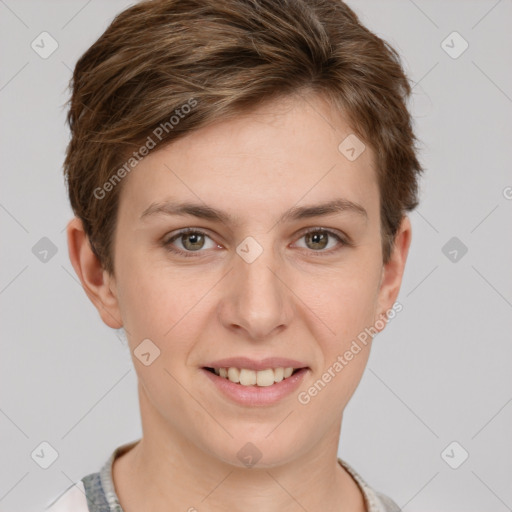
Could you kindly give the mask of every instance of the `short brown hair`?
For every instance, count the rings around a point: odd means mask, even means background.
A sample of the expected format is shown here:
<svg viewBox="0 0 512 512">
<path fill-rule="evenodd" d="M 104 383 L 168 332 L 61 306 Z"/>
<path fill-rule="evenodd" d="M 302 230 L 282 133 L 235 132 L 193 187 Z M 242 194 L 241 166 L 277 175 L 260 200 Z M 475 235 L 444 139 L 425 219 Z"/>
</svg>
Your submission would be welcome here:
<svg viewBox="0 0 512 512">
<path fill-rule="evenodd" d="M 145 0 L 120 13 L 100 37 L 77 62 L 70 85 L 72 93 L 69 103 L 68 121 L 71 131 L 64 167 L 73 212 L 82 220 L 92 248 L 108 272 L 113 273 L 112 245 L 121 186 L 116 183 L 130 170 L 125 165 L 133 151 L 145 144 L 160 125 L 158 145 L 168 144 L 213 121 L 230 118 L 273 99 L 306 91 L 321 95 L 344 116 L 354 133 L 374 150 L 380 193 L 383 260 L 388 262 L 394 238 L 404 214 L 417 206 L 418 176 L 423 170 L 417 159 L 411 119 L 405 103 L 412 90 L 397 53 L 390 45 L 363 26 L 354 12 L 340 0 Z"/>
</svg>

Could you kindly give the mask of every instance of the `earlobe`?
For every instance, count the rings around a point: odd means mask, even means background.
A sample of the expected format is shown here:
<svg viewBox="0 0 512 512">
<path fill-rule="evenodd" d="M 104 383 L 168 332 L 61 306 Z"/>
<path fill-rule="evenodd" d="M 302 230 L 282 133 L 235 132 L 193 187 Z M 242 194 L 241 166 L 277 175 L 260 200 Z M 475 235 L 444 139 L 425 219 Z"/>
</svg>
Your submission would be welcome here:
<svg viewBox="0 0 512 512">
<path fill-rule="evenodd" d="M 87 295 L 98 311 L 104 323 L 110 327 L 117 329 L 123 326 L 120 313 L 118 301 L 115 291 L 115 285 L 114 278 L 104 270 L 102 264 L 92 250 L 87 236 L 84 231 L 82 222 L 79 218 L 75 217 L 67 224 L 67 232 L 68 250 L 71 263 Z"/>
<path fill-rule="evenodd" d="M 379 292 L 377 313 L 379 318 L 383 315 L 385 319 L 388 312 L 393 306 L 398 296 L 400 290 L 401 284 L 412 236 L 412 230 L 409 218 L 404 216 L 395 237 L 394 242 L 389 260 L 383 267 L 382 275 Z"/>
</svg>

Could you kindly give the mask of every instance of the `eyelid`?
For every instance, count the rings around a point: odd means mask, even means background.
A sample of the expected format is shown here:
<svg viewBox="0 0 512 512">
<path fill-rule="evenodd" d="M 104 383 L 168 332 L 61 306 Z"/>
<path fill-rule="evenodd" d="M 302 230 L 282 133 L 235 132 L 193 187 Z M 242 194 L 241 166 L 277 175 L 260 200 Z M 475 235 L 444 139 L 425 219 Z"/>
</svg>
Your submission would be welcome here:
<svg viewBox="0 0 512 512">
<path fill-rule="evenodd" d="M 319 226 L 311 227 L 299 232 L 296 240 L 299 240 L 309 233 L 317 233 L 315 232 L 325 233 L 338 240 L 338 246 L 327 250 L 322 250 L 316 251 L 305 248 L 299 248 L 308 252 L 308 255 L 312 255 L 315 257 L 329 256 L 337 253 L 345 247 L 354 247 L 354 244 L 350 237 L 341 231 L 335 229 Z"/>
<path fill-rule="evenodd" d="M 341 247 L 336 248 L 325 251 L 317 251 L 300 248 L 309 252 L 316 256 L 329 255 L 336 252 L 345 246 L 353 247 L 354 245 L 350 237 L 344 233 L 334 229 L 318 226 L 306 228 L 300 232 L 295 236 L 299 239 L 312 232 L 320 232 L 325 233 L 337 239 L 341 246 Z M 191 257 L 198 256 L 206 251 L 201 250 L 195 251 L 184 251 L 173 246 L 172 242 L 181 236 L 190 233 L 199 234 L 208 237 L 218 245 L 209 234 L 207 231 L 202 228 L 187 227 L 179 230 L 170 236 L 165 236 L 162 241 L 162 245 L 169 251 L 186 257 L 193 256 Z"/>
<path fill-rule="evenodd" d="M 299 231 L 299 238 L 311 232 L 322 232 L 327 233 L 339 238 L 341 242 L 342 242 L 346 245 L 353 245 L 351 238 L 347 234 L 342 231 L 332 228 L 328 228 L 320 226 L 315 227 L 307 228 L 303 231 Z"/>
<path fill-rule="evenodd" d="M 184 251 L 181 249 L 174 247 L 172 244 L 173 241 L 188 233 L 199 234 L 209 238 L 213 241 L 218 245 L 221 245 L 216 242 L 213 239 L 203 228 L 198 228 L 188 227 L 179 230 L 170 236 L 167 235 L 163 237 L 162 242 L 163 247 L 170 252 L 177 254 L 181 256 L 190 257 L 195 257 L 206 251 L 198 250 L 200 251 Z"/>
</svg>

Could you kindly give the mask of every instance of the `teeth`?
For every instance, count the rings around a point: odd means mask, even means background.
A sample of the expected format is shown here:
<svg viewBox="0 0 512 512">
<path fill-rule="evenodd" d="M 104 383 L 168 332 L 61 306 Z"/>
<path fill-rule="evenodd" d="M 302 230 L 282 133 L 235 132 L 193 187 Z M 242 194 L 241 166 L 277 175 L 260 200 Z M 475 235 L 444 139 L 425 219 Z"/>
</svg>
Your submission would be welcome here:
<svg viewBox="0 0 512 512">
<path fill-rule="evenodd" d="M 268 370 L 264 370 L 256 372 L 256 384 L 259 386 L 269 386 L 273 384 L 274 384 L 274 370 L 270 369 L 266 369 Z"/>
<path fill-rule="evenodd" d="M 239 383 L 245 386 L 253 385 L 256 384 L 257 380 L 257 372 L 256 372 L 252 370 L 245 369 L 241 369 L 240 372 L 240 378 Z"/>
<path fill-rule="evenodd" d="M 235 383 L 239 383 L 240 381 L 240 372 L 238 368 L 230 367 L 227 371 L 227 376 L 230 381 Z"/>
<path fill-rule="evenodd" d="M 290 367 L 285 368 L 281 367 L 273 369 L 268 369 L 257 371 L 246 369 L 241 369 L 234 367 L 228 368 L 215 368 L 214 371 L 216 375 L 227 379 L 234 383 L 238 383 L 244 386 L 252 386 L 256 385 L 262 387 L 271 386 L 272 384 L 280 382 L 292 375 L 294 368 Z"/>
</svg>

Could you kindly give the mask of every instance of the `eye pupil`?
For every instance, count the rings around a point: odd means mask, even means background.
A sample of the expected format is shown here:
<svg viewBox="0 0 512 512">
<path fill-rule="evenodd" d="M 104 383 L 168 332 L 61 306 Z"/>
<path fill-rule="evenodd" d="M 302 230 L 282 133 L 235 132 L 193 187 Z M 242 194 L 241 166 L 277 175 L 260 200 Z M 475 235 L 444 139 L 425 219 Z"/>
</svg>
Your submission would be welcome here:
<svg viewBox="0 0 512 512">
<path fill-rule="evenodd" d="M 314 246 L 317 246 L 313 248 L 319 249 L 322 249 L 326 247 L 328 242 L 328 235 L 327 233 L 319 232 L 314 232 L 312 233 L 308 233 L 306 236 L 306 240 L 312 240 Z"/>
<path fill-rule="evenodd" d="M 184 242 L 183 244 L 185 248 L 189 249 L 200 249 L 204 243 L 204 236 L 198 233 L 188 233 L 190 234 L 186 234 L 182 235 Z M 191 244 L 192 242 L 192 247 L 187 247 L 187 243 L 184 241 L 191 239 L 192 239 Z M 196 246 L 196 244 L 199 244 L 199 247 Z M 199 242 L 203 242 L 202 244 Z"/>
<path fill-rule="evenodd" d="M 193 251 L 199 254 L 209 253 L 202 250 L 205 246 L 206 238 L 211 238 L 204 233 L 190 229 L 182 232 L 176 235 L 166 242 L 164 244 L 170 252 L 173 252 L 183 256 L 192 256 Z M 329 244 L 330 239 L 336 240 L 340 246 L 351 245 L 330 230 L 320 229 L 316 229 L 306 233 L 301 236 L 305 241 L 306 246 L 311 250 L 319 254 L 332 254 L 333 250 L 329 252 L 324 250 Z M 182 245 L 183 249 L 173 248 L 174 240 L 180 240 Z"/>
</svg>

